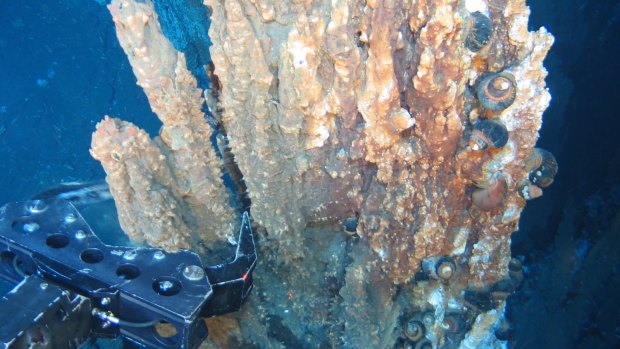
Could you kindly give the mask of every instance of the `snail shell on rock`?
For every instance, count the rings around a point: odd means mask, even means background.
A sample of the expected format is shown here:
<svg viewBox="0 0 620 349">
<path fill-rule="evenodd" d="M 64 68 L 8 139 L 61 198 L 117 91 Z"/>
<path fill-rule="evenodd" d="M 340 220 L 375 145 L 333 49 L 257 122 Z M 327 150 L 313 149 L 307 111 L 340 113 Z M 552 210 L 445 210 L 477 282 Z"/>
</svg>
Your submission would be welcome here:
<svg viewBox="0 0 620 349">
<path fill-rule="evenodd" d="M 502 123 L 495 121 L 485 119 L 477 122 L 474 125 L 469 144 L 473 151 L 483 150 L 488 148 L 495 149 L 503 147 L 507 143 L 509 136 L 507 129 Z"/>
<path fill-rule="evenodd" d="M 540 148 L 535 148 L 526 163 L 526 170 L 530 172 L 529 179 L 532 183 L 541 188 L 545 188 L 551 185 L 558 171 L 558 165 L 557 161 L 551 152 Z"/>
<path fill-rule="evenodd" d="M 480 81 L 477 87 L 477 97 L 484 108 L 494 111 L 500 111 L 509 107 L 515 101 L 517 88 L 516 81 L 513 75 L 507 72 L 489 74 Z"/>
<path fill-rule="evenodd" d="M 461 333 L 465 331 L 467 326 L 466 321 L 463 315 L 455 313 L 449 313 L 444 316 L 443 326 L 446 331 L 452 333 Z"/>
<path fill-rule="evenodd" d="M 477 11 L 470 14 L 465 25 L 465 37 L 464 44 L 471 52 L 479 52 L 489 41 L 493 31 L 493 26 L 491 20 L 485 15 L 478 11 Z"/>
<path fill-rule="evenodd" d="M 435 273 L 441 280 L 446 281 L 452 278 L 456 273 L 456 264 L 453 258 L 448 256 L 444 256 L 438 260 L 435 266 Z"/>
<path fill-rule="evenodd" d="M 415 342 L 421 339 L 425 334 L 425 327 L 421 321 L 414 319 L 409 319 L 404 325 L 404 333 L 406 337 Z"/>
<path fill-rule="evenodd" d="M 432 256 L 422 261 L 422 268 L 425 273 L 430 277 L 436 280 L 443 281 L 448 281 L 456 275 L 457 271 L 457 266 L 455 261 L 452 257 L 448 256 Z"/>
<path fill-rule="evenodd" d="M 488 211 L 498 207 L 503 204 L 505 198 L 507 193 L 507 182 L 503 175 L 500 173 L 493 177 L 489 186 L 485 188 L 479 188 L 473 192 L 472 197 L 473 204 L 483 211 Z"/>
</svg>

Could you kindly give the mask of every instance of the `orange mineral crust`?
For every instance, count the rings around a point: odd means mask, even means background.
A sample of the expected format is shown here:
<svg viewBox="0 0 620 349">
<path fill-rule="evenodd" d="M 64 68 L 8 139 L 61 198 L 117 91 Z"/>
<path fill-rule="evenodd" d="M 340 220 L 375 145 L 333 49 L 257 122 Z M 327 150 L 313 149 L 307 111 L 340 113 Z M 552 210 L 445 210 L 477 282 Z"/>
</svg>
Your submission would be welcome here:
<svg viewBox="0 0 620 349">
<path fill-rule="evenodd" d="M 271 243 L 283 250 L 283 259 L 303 255 L 303 249 L 293 247 L 307 225 L 338 225 L 348 218 L 359 217 L 357 232 L 374 253 L 375 263 L 395 281 L 407 281 L 414 275 L 423 259 L 435 255 L 461 255 L 467 252 L 471 286 L 481 286 L 499 280 L 506 272 L 509 242 L 525 202 L 517 190 L 529 176 L 524 164 L 534 149 L 543 114 L 551 98 L 543 82 L 547 73 L 541 64 L 554 38 L 543 28 L 536 32 L 527 32 L 528 9 L 523 1 L 442 0 L 434 1 L 271 1 L 205 0 L 212 11 L 210 34 L 213 41 L 211 51 L 219 87 L 219 107 L 232 149 L 245 180 L 252 203 L 254 219 L 268 230 Z M 496 190 L 478 207 L 472 197 L 483 196 L 500 176 L 503 190 Z M 493 72 L 508 76 L 483 89 L 477 85 Z M 501 127 L 485 127 L 475 124 L 489 120 Z M 471 147 L 473 137 L 489 144 Z"/>
<path fill-rule="evenodd" d="M 120 224 L 126 234 L 137 243 L 145 242 L 153 246 L 158 246 L 171 250 L 189 247 L 192 241 L 189 227 L 183 221 L 183 208 L 175 197 L 172 185 L 174 181 L 171 173 L 163 161 L 164 157 L 157 146 L 143 130 L 128 122 L 106 116 L 97 126 L 91 147 L 91 155 L 101 162 L 107 174 L 107 179 L 117 207 Z"/>
<path fill-rule="evenodd" d="M 153 109 L 164 124 L 156 141 L 129 123 L 106 117 L 93 136 L 92 155 L 103 163 L 124 229 L 132 238 L 171 249 L 186 247 L 202 252 L 203 242 L 221 244 L 233 230 L 238 212 L 230 201 L 249 199 L 260 252 L 253 294 L 240 312 L 210 324 L 213 334 L 208 347 L 331 347 L 360 348 L 451 347 L 474 348 L 507 346 L 504 315 L 505 299 L 522 281 L 520 261 L 510 257 L 510 240 L 527 200 L 540 196 L 559 170 L 553 154 L 535 147 L 544 112 L 552 98 L 546 88 L 543 61 L 554 39 L 544 28 L 528 32 L 529 9 L 522 0 L 203 0 L 209 8 L 212 64 L 207 67 L 212 87 L 203 94 L 219 124 L 213 129 L 204 121 L 202 92 L 185 66 L 185 58 L 165 39 L 150 0 L 113 0 L 110 6 L 119 40 Z M 222 184 L 223 167 L 241 190 L 234 195 Z M 217 145 L 224 159 L 216 156 L 211 132 L 217 132 Z"/>
<path fill-rule="evenodd" d="M 164 36 L 151 2 L 114 1 L 109 6 L 116 27 L 119 40 L 128 57 L 137 80 L 137 84 L 142 87 L 154 112 L 163 123 L 159 136 L 152 142 L 144 132 L 118 120 L 104 119 L 93 136 L 91 154 L 102 162 L 121 217 L 133 217 L 130 224 L 124 224 L 123 228 L 132 232 L 130 236 L 139 241 L 144 240 L 149 244 L 173 249 L 192 246 L 196 249 L 235 234 L 238 218 L 228 190 L 223 184 L 222 175 L 223 160 L 218 158 L 210 140 L 212 129 L 205 120 L 202 109 L 204 102 L 202 90 L 196 87 L 196 80 L 186 68 L 184 55 L 176 51 L 172 45 Z M 115 148 L 122 152 L 131 149 L 135 150 L 133 157 L 122 157 L 113 164 L 106 156 Z M 145 228 L 155 224 L 166 224 L 165 234 L 155 239 L 148 237 L 154 233 Z M 164 197 L 151 201 L 142 190 L 166 193 Z M 143 215 L 139 205 L 152 208 L 158 212 L 151 215 Z M 125 130 L 140 134 L 140 137 L 123 137 Z M 117 137 L 108 136 L 115 127 L 121 134 Z M 124 172 L 114 171 L 118 166 L 133 169 Z M 137 189 L 136 177 L 145 182 Z M 132 201 L 131 210 L 122 205 Z M 153 175 L 165 171 L 165 176 Z"/>
</svg>

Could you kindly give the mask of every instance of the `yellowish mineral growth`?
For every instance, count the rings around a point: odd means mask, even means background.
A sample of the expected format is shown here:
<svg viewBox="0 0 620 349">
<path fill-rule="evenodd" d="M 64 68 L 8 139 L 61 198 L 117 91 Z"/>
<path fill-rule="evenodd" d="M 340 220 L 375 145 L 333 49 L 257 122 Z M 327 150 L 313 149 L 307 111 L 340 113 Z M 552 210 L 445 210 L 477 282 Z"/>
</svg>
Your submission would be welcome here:
<svg viewBox="0 0 620 349">
<path fill-rule="evenodd" d="M 91 155 L 101 162 L 107 173 L 106 179 L 110 186 L 110 190 L 115 200 L 118 212 L 119 222 L 125 233 L 134 241 L 138 243 L 144 242 L 152 246 L 158 246 L 172 251 L 182 248 L 189 248 L 192 242 L 190 229 L 183 219 L 183 206 L 176 198 L 174 190 L 174 179 L 169 169 L 165 164 L 165 158 L 158 147 L 143 130 L 128 122 L 106 116 L 97 126 L 91 147 Z"/>
<path fill-rule="evenodd" d="M 212 11 L 210 33 L 215 74 L 220 81 L 219 104 L 231 147 L 246 182 L 255 220 L 266 228 L 275 247 L 282 247 L 282 259 L 304 255 L 298 244 L 307 225 L 335 225 L 349 217 L 360 216 L 359 234 L 375 253 L 375 263 L 395 281 L 409 281 L 425 258 L 438 254 L 467 253 L 471 287 L 488 285 L 506 274 L 510 238 L 525 202 L 517 193 L 517 185 L 528 177 L 523 167 L 537 140 L 543 112 L 551 99 L 544 82 L 546 71 L 541 64 L 554 38 L 543 28 L 536 32 L 527 32 L 528 9 L 524 0 L 466 0 L 401 1 L 395 0 L 266 1 L 204 0 Z M 481 76 L 507 70 L 517 79 L 516 101 L 505 110 L 494 112 L 481 108 L 474 91 Z M 484 117 L 504 123 L 509 133 L 509 142 L 501 148 L 475 152 L 466 145 L 474 123 Z M 471 192 L 500 173 L 506 178 L 507 192 L 500 205 L 488 211 L 472 206 Z M 489 17 L 494 27 L 488 43 L 476 53 L 464 46 L 467 21 L 475 10 Z"/>
<path fill-rule="evenodd" d="M 152 143 L 144 132 L 127 123 L 106 118 L 94 133 L 91 154 L 101 161 L 108 175 L 107 179 L 118 208 L 123 228 L 132 238 L 171 249 L 194 246 L 197 250 L 201 241 L 207 243 L 234 234 L 237 219 L 229 194 L 222 181 L 222 161 L 217 156 L 210 142 L 212 130 L 204 118 L 202 90 L 198 88 L 195 79 L 186 67 L 184 54 L 177 52 L 163 34 L 151 1 L 142 2 L 119 0 L 114 0 L 109 6 L 116 27 L 119 40 L 128 57 L 138 82 L 146 94 L 152 108 L 163 124 L 158 138 Z M 158 233 L 147 228 L 162 223 L 165 227 Z M 140 206 L 154 210 L 151 214 L 144 214 Z M 140 137 L 130 137 L 137 133 Z M 157 196 L 154 201 L 151 195 Z M 120 154 L 117 159 L 114 154 Z"/>
</svg>

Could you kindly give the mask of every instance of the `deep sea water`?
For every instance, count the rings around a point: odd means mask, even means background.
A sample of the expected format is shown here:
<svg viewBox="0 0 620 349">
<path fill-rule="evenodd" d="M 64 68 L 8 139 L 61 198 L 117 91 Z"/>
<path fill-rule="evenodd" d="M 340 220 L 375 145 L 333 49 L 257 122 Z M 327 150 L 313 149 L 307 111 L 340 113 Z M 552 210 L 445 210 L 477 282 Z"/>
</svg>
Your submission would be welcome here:
<svg viewBox="0 0 620 349">
<path fill-rule="evenodd" d="M 157 133 L 159 121 L 150 110 L 146 97 L 138 87 L 128 62 L 117 41 L 110 15 L 104 6 L 95 1 L 80 1 L 76 0 L 31 2 L 12 0 L 0 0 L 0 7 L 0 118 L 0 202 L 21 200 L 60 182 L 92 180 L 103 178 L 104 173 L 99 164 L 89 156 L 90 138 L 97 122 L 106 114 L 137 122 L 150 133 Z"/>
</svg>

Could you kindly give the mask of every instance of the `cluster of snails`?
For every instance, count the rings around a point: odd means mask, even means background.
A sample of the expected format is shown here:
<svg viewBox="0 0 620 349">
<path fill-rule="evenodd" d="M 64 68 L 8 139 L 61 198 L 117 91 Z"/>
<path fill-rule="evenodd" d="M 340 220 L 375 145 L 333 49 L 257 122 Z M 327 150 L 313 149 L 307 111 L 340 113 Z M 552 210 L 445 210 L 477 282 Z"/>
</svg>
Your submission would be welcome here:
<svg viewBox="0 0 620 349">
<path fill-rule="evenodd" d="M 466 289 L 459 293 L 462 306 L 446 309 L 445 313 L 436 318 L 437 312 L 432 308 L 420 309 L 407 313 L 401 318 L 402 336 L 395 347 L 405 349 L 422 349 L 434 347 L 432 341 L 437 340 L 437 336 L 428 334 L 438 329 L 443 332 L 445 343 L 460 343 L 480 313 L 489 311 L 495 308 L 519 287 L 523 279 L 523 270 L 521 260 L 513 258 L 509 261 L 507 277 L 485 288 L 479 289 Z M 457 263 L 451 256 L 435 256 L 425 259 L 422 263 L 423 271 L 427 277 L 443 282 L 454 279 L 457 274 Z M 514 329 L 507 321 L 503 321 L 494 331 L 496 338 L 503 340 L 510 340 Z"/>
<path fill-rule="evenodd" d="M 420 349 L 429 349 L 433 348 L 432 342 L 425 337 L 427 331 L 427 327 L 431 326 L 434 322 L 434 315 L 430 312 L 425 312 L 430 315 L 430 322 L 425 322 L 424 318 L 418 314 L 415 316 L 406 318 L 403 324 L 403 333 L 406 338 L 403 343 L 403 348 Z"/>
<path fill-rule="evenodd" d="M 497 307 L 499 303 L 505 301 L 508 296 L 514 293 L 520 286 L 524 278 L 522 264 L 520 260 L 516 258 L 512 258 L 509 263 L 508 268 L 508 275 L 504 278 L 499 280 L 491 285 L 481 289 L 467 289 L 462 292 L 463 302 L 469 310 L 477 313 L 482 312 L 486 312 Z"/>
<path fill-rule="evenodd" d="M 416 312 L 413 315 L 405 316 L 402 322 L 402 326 L 404 337 L 401 343 L 400 347 L 404 348 L 419 349 L 428 349 L 433 348 L 433 343 L 425 336 L 430 328 L 435 325 L 436 320 L 433 308 Z M 470 318 L 467 314 L 460 312 L 452 311 L 444 314 L 443 319 L 439 324 L 444 331 L 446 337 L 453 339 L 449 342 L 459 342 L 463 334 L 468 331 L 471 326 L 471 321 L 467 320 Z"/>
<path fill-rule="evenodd" d="M 505 72 L 492 73 L 485 76 L 476 84 L 476 96 L 481 107 L 487 111 L 498 112 L 503 110 L 512 105 L 516 97 L 517 85 L 514 77 L 511 73 L 504 71 Z M 474 123 L 469 142 L 470 149 L 477 151 L 489 149 L 499 149 L 507 144 L 509 136 L 508 132 L 504 124 L 497 120 L 489 119 L 481 119 Z"/>
<path fill-rule="evenodd" d="M 481 79 L 476 88 L 476 94 L 481 106 L 485 109 L 496 112 L 506 109 L 513 103 L 516 97 L 516 82 L 514 76 L 507 72 L 499 72 L 490 74 Z M 481 119 L 475 123 L 470 137 L 469 144 L 470 149 L 474 151 L 479 151 L 489 149 L 499 149 L 507 144 L 509 137 L 508 132 L 504 124 L 497 120 L 485 119 Z M 500 173 L 496 173 L 490 180 L 484 188 L 478 188 L 472 195 L 472 201 L 480 210 L 491 210 L 501 205 L 505 197 L 507 189 L 506 178 Z"/>
<path fill-rule="evenodd" d="M 488 287 L 480 289 L 466 289 L 454 296 L 456 301 L 463 306 L 447 308 L 444 314 L 438 314 L 435 309 L 431 308 L 418 309 L 406 312 L 400 320 L 403 335 L 398 340 L 394 348 L 403 349 L 417 349 L 434 348 L 433 342 L 439 339 L 434 331 L 440 330 L 444 339 L 444 347 L 453 348 L 449 345 L 445 347 L 445 343 L 460 343 L 480 313 L 487 312 L 495 308 L 519 287 L 523 279 L 523 270 L 521 260 L 513 258 L 509 261 L 507 277 L 496 282 Z M 454 282 L 459 274 L 457 261 L 453 257 L 445 255 L 438 255 L 423 260 L 420 278 L 427 280 L 436 280 L 443 283 Z M 496 338 L 503 340 L 510 340 L 513 333 L 513 328 L 507 321 L 503 321 L 494 331 Z"/>
<path fill-rule="evenodd" d="M 482 76 L 475 85 L 475 96 L 481 109 L 486 112 L 480 114 L 488 117 L 476 121 L 473 125 L 468 144 L 470 150 L 477 151 L 499 149 L 507 145 L 509 134 L 504 124 L 493 117 L 513 104 L 517 94 L 517 86 L 515 78 L 509 71 L 501 71 Z M 536 147 L 527 163 L 526 168 L 530 177 L 519 186 L 519 194 L 527 200 L 542 196 L 542 189 L 550 185 L 558 169 L 557 162 L 551 153 Z M 490 18 L 481 12 L 474 12 L 469 14 L 465 27 L 465 33 L 464 44 L 466 48 L 475 53 L 480 51 L 490 42 L 493 31 L 493 24 Z M 480 210 L 491 210 L 502 205 L 507 189 L 506 179 L 501 173 L 497 173 L 482 187 L 477 188 L 472 195 L 472 201 Z"/>
<path fill-rule="evenodd" d="M 493 112 L 499 112 L 509 107 L 514 101 L 516 97 L 516 82 L 514 76 L 508 72 L 489 73 L 480 79 L 476 86 L 475 90 L 477 99 L 481 107 L 485 110 Z M 477 151 L 488 149 L 495 149 L 503 147 L 508 142 L 508 132 L 505 126 L 499 121 L 488 119 L 483 119 L 474 123 L 469 143 L 470 149 Z M 493 25 L 490 18 L 480 12 L 472 12 L 469 16 L 465 25 L 465 33 L 464 44 L 466 48 L 475 53 L 479 51 L 486 46 L 489 42 L 493 33 Z"/>
</svg>

